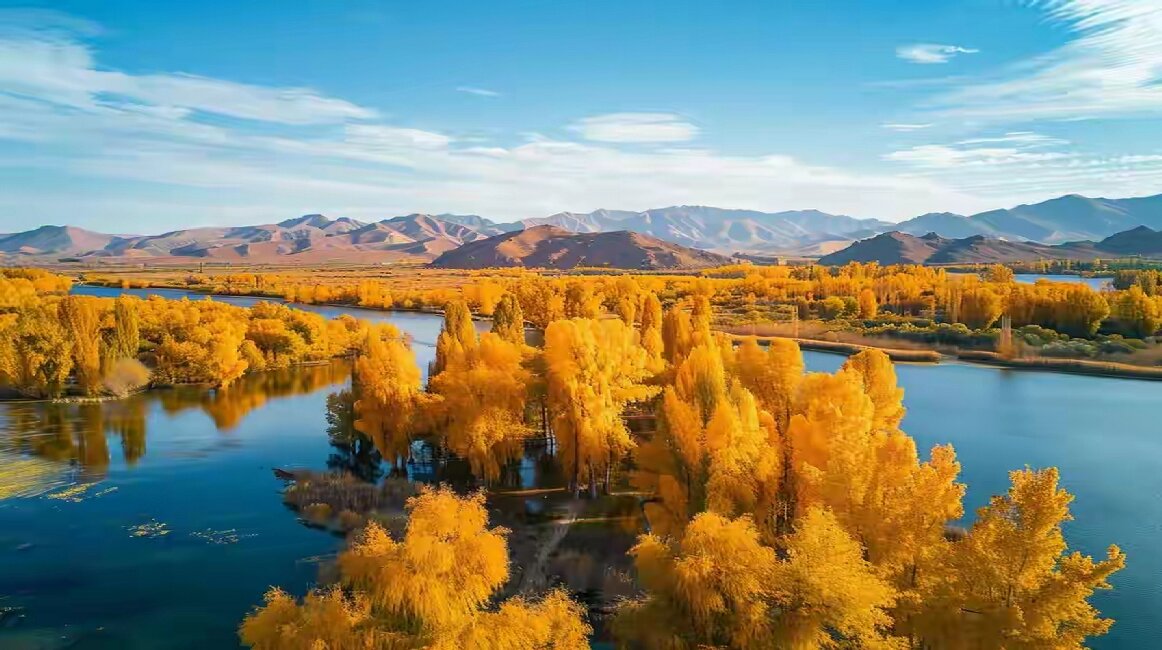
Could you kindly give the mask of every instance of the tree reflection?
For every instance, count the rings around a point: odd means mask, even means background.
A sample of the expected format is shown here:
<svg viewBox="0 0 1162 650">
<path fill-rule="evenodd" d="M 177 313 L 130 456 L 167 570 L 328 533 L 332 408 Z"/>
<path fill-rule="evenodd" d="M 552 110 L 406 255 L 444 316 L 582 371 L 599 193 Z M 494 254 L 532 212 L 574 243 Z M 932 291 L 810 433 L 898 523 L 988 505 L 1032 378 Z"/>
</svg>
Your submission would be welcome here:
<svg viewBox="0 0 1162 650">
<path fill-rule="evenodd" d="M 105 478 L 112 459 L 109 436 L 119 437 L 121 459 L 129 466 L 135 466 L 147 453 L 147 434 L 154 403 L 170 416 L 195 409 L 206 413 L 220 432 L 237 427 L 243 419 L 270 399 L 312 393 L 326 387 L 347 382 L 351 366 L 344 361 L 310 366 L 300 366 L 247 375 L 226 389 L 209 390 L 200 386 L 184 386 L 138 394 L 121 400 L 102 402 L 26 402 L 0 403 L 0 499 L 40 493 L 54 485 L 44 477 L 60 482 L 62 474 L 45 469 L 54 466 L 72 475 L 72 481 L 91 482 Z M 327 432 L 336 450 L 327 464 L 373 482 L 381 476 L 379 453 L 366 438 L 354 431 L 351 393 L 345 390 L 328 397 Z M 23 462 L 30 460 L 50 462 L 45 466 Z"/>
<path fill-rule="evenodd" d="M 329 470 L 352 475 L 367 482 L 376 482 L 384 474 L 381 466 L 382 456 L 370 439 L 355 429 L 354 394 L 349 388 L 329 394 L 326 399 L 326 410 L 327 432 L 330 442 L 334 450 L 326 461 Z"/>
</svg>

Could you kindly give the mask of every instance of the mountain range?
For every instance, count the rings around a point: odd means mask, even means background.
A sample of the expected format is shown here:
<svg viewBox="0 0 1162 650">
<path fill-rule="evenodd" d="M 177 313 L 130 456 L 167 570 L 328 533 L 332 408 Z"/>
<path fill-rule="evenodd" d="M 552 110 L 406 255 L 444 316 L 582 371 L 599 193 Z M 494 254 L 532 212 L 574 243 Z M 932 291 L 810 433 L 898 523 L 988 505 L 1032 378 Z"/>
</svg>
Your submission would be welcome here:
<svg viewBox="0 0 1162 650">
<path fill-rule="evenodd" d="M 1139 256 L 1151 258 L 1162 258 L 1162 233 L 1145 226 L 1140 226 L 1096 241 L 1077 241 L 1054 245 L 991 238 L 978 234 L 960 238 L 946 238 L 932 232 L 919 237 L 898 231 L 884 233 L 856 242 L 844 249 L 820 258 L 818 263 L 826 265 L 841 265 L 851 262 L 878 262 L 882 264 L 962 264 L 999 263 L 1053 259 L 1089 260 L 1105 257 Z"/>
<path fill-rule="evenodd" d="M 158 235 L 110 235 L 68 226 L 42 226 L 33 230 L 0 237 L 0 254 L 19 257 L 73 258 L 88 261 L 107 259 L 111 261 L 154 260 L 170 258 L 192 258 L 205 260 L 266 262 L 283 259 L 305 262 L 343 261 L 427 261 L 462 244 L 503 232 L 500 228 L 466 226 L 452 219 L 416 214 L 367 223 L 344 217 L 334 219 L 314 214 L 270 224 L 234 227 L 207 227 L 176 230 Z"/>
<path fill-rule="evenodd" d="M 370 222 L 314 214 L 263 225 L 179 229 L 158 235 L 103 234 L 71 226 L 46 226 L 0 237 L 0 258 L 11 264 L 29 258 L 41 260 L 78 259 L 84 261 L 162 261 L 169 258 L 250 262 L 295 261 L 313 263 L 332 261 L 376 262 L 431 261 L 444 252 L 477 240 L 546 224 L 581 234 L 630 231 L 684 246 L 731 254 L 812 257 L 826 256 L 860 240 L 893 231 L 919 237 L 932 232 L 946 240 L 980 236 L 988 239 L 1054 245 L 1080 240 L 1096 241 L 1139 226 L 1162 230 L 1162 194 L 1142 198 L 1112 199 L 1068 195 L 1038 203 L 966 216 L 952 213 L 928 213 L 897 223 L 810 210 L 773 212 L 694 206 L 679 206 L 641 211 L 598 210 L 587 213 L 566 212 L 505 224 L 478 215 L 414 214 Z"/>
</svg>

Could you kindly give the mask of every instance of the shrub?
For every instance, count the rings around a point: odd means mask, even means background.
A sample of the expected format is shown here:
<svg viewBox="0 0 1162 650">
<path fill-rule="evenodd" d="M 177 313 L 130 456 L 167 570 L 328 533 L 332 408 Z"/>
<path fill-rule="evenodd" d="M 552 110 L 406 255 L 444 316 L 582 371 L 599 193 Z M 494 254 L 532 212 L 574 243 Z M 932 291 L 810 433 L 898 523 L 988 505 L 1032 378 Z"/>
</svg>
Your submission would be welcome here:
<svg viewBox="0 0 1162 650">
<path fill-rule="evenodd" d="M 151 373 L 139 360 L 127 358 L 117 359 L 112 363 L 102 379 L 102 387 L 105 392 L 112 395 L 123 397 L 134 391 L 147 385 L 151 379 Z"/>
</svg>

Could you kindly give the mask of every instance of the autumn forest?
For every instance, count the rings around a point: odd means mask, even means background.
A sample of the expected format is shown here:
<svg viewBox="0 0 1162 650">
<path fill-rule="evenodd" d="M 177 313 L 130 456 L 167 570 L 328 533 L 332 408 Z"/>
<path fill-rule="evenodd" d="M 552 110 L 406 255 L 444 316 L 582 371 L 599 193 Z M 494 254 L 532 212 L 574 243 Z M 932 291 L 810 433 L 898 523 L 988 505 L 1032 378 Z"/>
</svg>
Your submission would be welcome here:
<svg viewBox="0 0 1162 650">
<path fill-rule="evenodd" d="M 378 269 L 89 273 L 74 278 L 34 269 L 0 270 L 0 385 L 9 399 L 110 402 L 147 390 L 195 384 L 227 396 L 238 381 L 296 367 L 341 368 L 349 387 L 328 400 L 326 421 L 368 444 L 384 467 L 372 499 L 397 501 L 397 516 L 353 505 L 354 477 L 295 475 L 284 499 L 309 524 L 344 535 L 341 549 L 313 583 L 273 586 L 237 626 L 240 642 L 256 649 L 482 648 L 571 649 L 593 645 L 664 650 L 707 648 L 1082 648 L 1116 624 L 1090 601 L 1127 562 L 1117 543 L 1096 557 L 1071 550 L 1064 530 L 1073 500 L 1055 467 L 1013 468 L 1008 489 L 974 513 L 966 512 L 960 460 L 950 444 L 922 450 L 902 427 L 908 406 L 893 359 L 925 362 L 953 356 L 999 364 L 1070 364 L 1075 371 L 1157 373 L 1155 333 L 1162 325 L 1162 297 L 1156 272 L 1122 272 L 1102 291 L 1074 282 L 1021 283 L 1002 265 L 962 270 L 851 264 L 841 268 L 736 265 L 689 275 L 584 271 L 568 275 L 518 271 L 459 273 Z M 633 539 L 623 558 L 631 570 L 625 594 L 599 602 L 552 579 L 514 590 L 513 581 L 532 572 L 516 549 L 523 534 L 495 521 L 494 500 L 522 489 L 518 469 L 531 446 L 551 460 L 568 519 L 616 520 Z M 393 325 L 344 315 L 332 319 L 297 307 L 311 303 L 432 312 L 443 319 L 431 364 L 420 364 L 412 338 Z M 265 298 L 245 307 L 211 299 L 78 295 L 74 283 L 118 288 L 169 287 L 211 294 Z M 835 372 L 807 372 L 804 347 L 849 355 Z M 463 463 L 468 476 L 440 475 L 452 460 Z M 421 462 L 435 467 L 431 481 L 416 477 Z"/>
</svg>

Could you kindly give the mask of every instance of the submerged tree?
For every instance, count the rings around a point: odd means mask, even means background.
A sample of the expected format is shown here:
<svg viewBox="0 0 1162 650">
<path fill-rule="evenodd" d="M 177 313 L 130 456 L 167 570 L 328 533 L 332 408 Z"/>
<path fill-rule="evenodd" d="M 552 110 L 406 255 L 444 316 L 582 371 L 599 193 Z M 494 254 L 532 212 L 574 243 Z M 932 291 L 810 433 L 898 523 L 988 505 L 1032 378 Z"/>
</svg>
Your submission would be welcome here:
<svg viewBox="0 0 1162 650">
<path fill-rule="evenodd" d="M 553 322 L 546 331 L 544 354 L 549 406 L 561 462 L 575 489 L 579 486 L 583 471 L 587 475 L 590 491 L 595 495 L 600 476 L 608 490 L 613 467 L 634 444 L 621 416 L 627 404 L 645 399 L 656 392 L 641 382 L 653 374 L 651 360 L 639 343 L 636 332 L 619 320 L 572 319 Z"/>
<path fill-rule="evenodd" d="M 432 407 L 439 413 L 442 438 L 452 452 L 468 460 L 474 474 L 490 482 L 499 478 L 502 466 L 521 456 L 528 428 L 523 420 L 532 375 L 523 365 L 522 345 L 511 342 L 489 332 L 482 336 L 477 346 L 448 358 L 442 372 L 431 379 L 429 390 L 440 398 Z"/>
<path fill-rule="evenodd" d="M 356 361 L 354 375 L 358 398 L 354 406 L 358 418 L 354 424 L 357 429 L 370 437 L 384 458 L 391 460 L 394 467 L 398 468 L 400 458 L 409 456 L 412 436 L 420 430 L 425 399 L 421 389 L 422 377 L 413 352 L 401 341 L 393 338 L 386 341 L 375 331 L 368 333 L 362 353 Z"/>
</svg>

